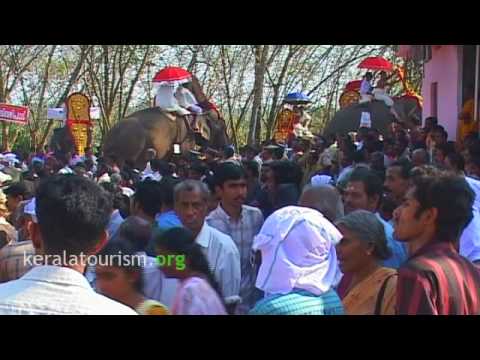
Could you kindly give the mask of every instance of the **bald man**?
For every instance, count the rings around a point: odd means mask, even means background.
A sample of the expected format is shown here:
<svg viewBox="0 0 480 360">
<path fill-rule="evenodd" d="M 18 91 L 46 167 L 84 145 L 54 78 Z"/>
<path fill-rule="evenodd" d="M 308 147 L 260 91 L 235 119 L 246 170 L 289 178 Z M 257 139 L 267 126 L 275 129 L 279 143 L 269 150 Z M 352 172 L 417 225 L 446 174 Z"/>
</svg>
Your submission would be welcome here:
<svg viewBox="0 0 480 360">
<path fill-rule="evenodd" d="M 336 189 L 336 188 L 330 185 L 324 185 L 316 186 L 306 185 L 299 200 L 299 206 L 315 209 L 321 212 L 329 221 L 333 222 L 344 215 L 344 210 L 340 195 Z"/>
</svg>

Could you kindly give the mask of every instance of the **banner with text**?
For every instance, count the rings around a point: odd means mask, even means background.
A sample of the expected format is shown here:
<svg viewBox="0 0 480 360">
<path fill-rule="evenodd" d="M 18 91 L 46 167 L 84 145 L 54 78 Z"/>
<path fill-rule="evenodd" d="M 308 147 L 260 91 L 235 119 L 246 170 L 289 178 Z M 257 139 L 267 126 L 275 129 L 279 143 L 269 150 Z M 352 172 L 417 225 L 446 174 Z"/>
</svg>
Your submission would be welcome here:
<svg viewBox="0 0 480 360">
<path fill-rule="evenodd" d="M 24 125 L 28 124 L 29 108 L 24 106 L 19 106 L 8 104 L 0 103 L 0 121 L 12 122 L 17 124 Z"/>
</svg>

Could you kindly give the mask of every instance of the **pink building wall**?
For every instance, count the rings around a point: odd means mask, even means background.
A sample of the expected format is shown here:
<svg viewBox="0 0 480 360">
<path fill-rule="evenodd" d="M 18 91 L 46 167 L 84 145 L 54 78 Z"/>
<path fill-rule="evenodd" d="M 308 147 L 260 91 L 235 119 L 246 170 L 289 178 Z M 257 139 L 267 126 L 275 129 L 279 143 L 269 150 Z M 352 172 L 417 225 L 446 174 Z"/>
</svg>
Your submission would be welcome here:
<svg viewBox="0 0 480 360">
<path fill-rule="evenodd" d="M 424 77 L 422 85 L 422 95 L 424 100 L 423 113 L 423 119 L 433 115 L 432 110 L 432 83 L 437 83 L 437 116 L 439 120 L 439 124 L 443 126 L 449 135 L 449 140 L 456 140 L 458 121 L 458 114 L 461 108 L 461 99 L 462 89 L 461 85 L 462 63 L 461 47 L 454 45 L 443 45 L 441 46 L 433 46 L 431 60 L 424 64 Z"/>
</svg>

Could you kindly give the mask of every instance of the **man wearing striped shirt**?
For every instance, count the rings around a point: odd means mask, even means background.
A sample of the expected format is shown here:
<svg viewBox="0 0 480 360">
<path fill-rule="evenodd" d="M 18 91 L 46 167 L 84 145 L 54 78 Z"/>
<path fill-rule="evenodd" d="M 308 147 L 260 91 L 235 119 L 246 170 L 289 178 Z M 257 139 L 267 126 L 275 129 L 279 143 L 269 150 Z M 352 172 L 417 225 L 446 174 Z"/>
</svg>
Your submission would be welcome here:
<svg viewBox="0 0 480 360">
<path fill-rule="evenodd" d="M 463 230 L 473 218 L 472 208 L 475 195 L 464 178 L 451 175 L 437 175 L 436 177 L 424 176 L 413 179 L 413 185 L 408 191 L 402 204 L 394 211 L 395 233 L 396 238 L 408 243 L 410 258 L 399 270 L 397 286 L 397 314 L 456 315 L 480 315 L 480 271 L 469 260 L 458 254 L 458 241 Z"/>
<path fill-rule="evenodd" d="M 241 272 L 240 295 L 242 302 L 236 309 L 236 314 L 245 314 L 253 307 L 260 296 L 260 291 L 255 288 L 256 272 L 255 266 L 252 262 L 252 246 L 254 237 L 258 234 L 263 223 L 263 216 L 261 211 L 257 208 L 243 205 L 246 200 L 247 190 L 246 173 L 242 167 L 231 163 L 222 163 L 215 170 L 216 191 L 221 200 L 217 208 L 210 213 L 206 220 L 209 225 L 226 234 L 232 238 L 236 245 L 240 254 Z"/>
</svg>

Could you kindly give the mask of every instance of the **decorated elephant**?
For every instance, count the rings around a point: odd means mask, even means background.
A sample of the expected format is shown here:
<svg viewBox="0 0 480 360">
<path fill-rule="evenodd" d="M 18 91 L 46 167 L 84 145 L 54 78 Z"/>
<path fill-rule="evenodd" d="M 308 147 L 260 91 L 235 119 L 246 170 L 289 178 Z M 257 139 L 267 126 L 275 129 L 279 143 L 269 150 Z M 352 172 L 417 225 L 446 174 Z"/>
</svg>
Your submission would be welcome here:
<svg viewBox="0 0 480 360">
<path fill-rule="evenodd" d="M 371 127 L 379 130 L 384 136 L 388 134 L 391 123 L 395 120 L 390 110 L 383 101 L 374 101 L 367 103 L 350 105 L 345 108 L 338 111 L 327 125 L 324 131 L 325 135 L 341 133 L 342 134 L 357 131 L 360 126 L 360 121 L 362 116 L 362 112 L 370 112 Z M 409 128 L 421 123 L 421 106 L 417 98 L 412 96 L 404 96 L 394 100 L 394 107 L 402 122 Z"/>
<path fill-rule="evenodd" d="M 119 122 L 106 134 L 103 144 L 103 154 L 106 162 L 114 162 L 120 166 L 127 163 L 139 169 L 143 169 L 147 161 L 147 149 L 154 149 L 157 158 L 165 158 L 173 154 L 173 144 L 177 143 L 181 145 L 181 150 L 183 154 L 193 148 L 196 144 L 204 147 L 208 145 L 213 148 L 221 148 L 228 144 L 228 140 L 225 123 L 213 109 L 203 114 L 197 115 L 195 123 L 199 132 L 194 132 L 190 124 L 190 120 L 183 116 L 175 116 L 158 108 L 158 107 L 144 109 L 134 113 Z"/>
</svg>

